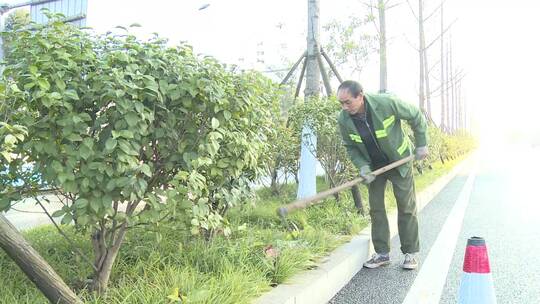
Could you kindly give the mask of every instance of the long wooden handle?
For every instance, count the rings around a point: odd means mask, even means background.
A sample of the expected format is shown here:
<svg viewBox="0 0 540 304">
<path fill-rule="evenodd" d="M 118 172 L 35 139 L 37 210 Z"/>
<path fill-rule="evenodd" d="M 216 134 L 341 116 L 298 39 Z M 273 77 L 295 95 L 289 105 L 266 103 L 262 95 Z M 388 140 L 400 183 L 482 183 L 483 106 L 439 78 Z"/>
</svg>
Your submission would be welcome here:
<svg viewBox="0 0 540 304">
<path fill-rule="evenodd" d="M 357 184 L 364 179 L 360 177 L 353 180 L 347 182 L 341 185 L 319 193 L 313 196 L 297 200 L 289 204 L 284 205 L 277 209 L 277 213 L 282 217 L 284 217 L 289 213 L 297 209 L 303 209 L 315 204 L 319 202 L 323 199 L 338 192 L 345 190 Z M 371 173 L 376 176 L 381 174 L 392 169 L 402 165 L 414 159 L 414 155 L 412 155 L 392 163 L 384 167 L 377 169 Z"/>
</svg>

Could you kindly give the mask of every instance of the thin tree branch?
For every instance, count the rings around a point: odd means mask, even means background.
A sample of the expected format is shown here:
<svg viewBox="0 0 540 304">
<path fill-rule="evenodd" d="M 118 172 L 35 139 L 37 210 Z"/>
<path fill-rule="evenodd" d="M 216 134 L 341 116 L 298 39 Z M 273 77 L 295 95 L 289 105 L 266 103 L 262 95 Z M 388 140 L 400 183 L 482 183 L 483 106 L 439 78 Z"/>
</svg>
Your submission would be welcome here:
<svg viewBox="0 0 540 304">
<path fill-rule="evenodd" d="M 411 43 L 408 39 L 404 33 L 403 35 L 406 41 L 414 50 L 419 51 L 419 49 Z"/>
<path fill-rule="evenodd" d="M 419 19 L 416 14 L 416 13 L 413 8 L 409 1 L 410 0 L 408 0 L 406 1 L 413 15 L 418 22 L 419 20 Z"/>
<path fill-rule="evenodd" d="M 398 3 L 387 7 L 385 6 L 387 11 L 402 4 L 403 3 Z"/>
<path fill-rule="evenodd" d="M 431 93 L 437 92 L 442 88 L 440 87 L 445 87 L 445 89 L 447 85 L 453 81 L 461 81 L 466 75 L 466 73 L 462 75 L 459 74 L 464 73 L 464 70 L 459 70 L 455 76 L 454 74 L 454 78 L 446 81 L 441 85 L 440 85 L 436 88 L 430 91 Z M 435 77 L 432 77 L 435 79 L 441 81 Z M 431 97 L 435 97 L 437 96 L 433 96 Z M 459 78 L 456 77 L 459 76 Z M 439 96 L 441 95 L 436 95 Z"/>
<path fill-rule="evenodd" d="M 429 74 L 440 62 L 440 58 L 436 63 L 433 64 L 431 68 L 429 68 L 427 72 L 429 76 Z"/>
<path fill-rule="evenodd" d="M 95 266 L 89 259 L 74 243 L 57 224 L 51 215 L 46 209 L 42 203 L 38 198 L 36 195 L 34 198 L 44 211 L 44 212 L 48 217 L 61 235 L 65 238 L 75 251 L 83 260 L 89 264 L 90 264 L 94 271 L 97 271 L 97 268 Z M 50 201 L 46 198 L 43 199 L 46 201 L 50 204 Z"/>
<path fill-rule="evenodd" d="M 429 17 L 424 18 L 424 22 L 426 21 L 435 14 L 446 1 L 447 0 L 443 0 L 432 12 L 432 13 L 427 16 Z"/>
<path fill-rule="evenodd" d="M 44 212 L 36 211 L 26 211 L 11 207 L 10 210 L 13 210 L 21 213 L 36 214 L 44 214 Z"/>
<path fill-rule="evenodd" d="M 449 24 L 447 28 L 430 43 L 425 47 L 425 51 L 426 50 L 430 47 L 441 38 L 444 33 L 446 33 L 457 20 L 457 18 Z"/>
<path fill-rule="evenodd" d="M 378 24 L 375 19 L 374 16 L 375 16 L 373 10 L 374 8 L 378 8 L 377 7 L 373 5 L 372 1 L 369 2 L 371 3 L 362 2 L 370 11 L 371 20 L 370 20 L 374 27 L 377 33 L 377 38 L 380 39 L 380 32 Z"/>
</svg>

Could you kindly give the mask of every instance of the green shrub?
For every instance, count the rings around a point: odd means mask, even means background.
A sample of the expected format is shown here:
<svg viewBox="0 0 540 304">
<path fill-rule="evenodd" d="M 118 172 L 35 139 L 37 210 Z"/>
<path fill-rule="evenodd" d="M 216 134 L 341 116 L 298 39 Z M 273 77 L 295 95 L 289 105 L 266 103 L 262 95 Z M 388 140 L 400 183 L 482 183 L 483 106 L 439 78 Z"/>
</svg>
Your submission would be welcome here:
<svg viewBox="0 0 540 304">
<path fill-rule="evenodd" d="M 103 36 L 95 36 L 63 22 L 55 15 L 49 15 L 51 23 L 33 30 L 21 28 L 4 34 L 11 42 L 2 85 L 4 98 L 13 109 L 26 109 L 8 114 L 11 121 L 27 128 L 28 134 L 13 150 L 20 161 L 10 163 L 11 169 L 28 163 L 47 185 L 58 191 L 66 205 L 53 215 L 63 217 L 62 224 L 73 223 L 80 233 L 90 233 L 95 257 L 94 287 L 99 291 L 104 290 L 114 261 L 127 229 L 141 226 L 153 228 L 162 221 L 181 220 L 192 226 L 192 233 L 209 232 L 223 228 L 223 216 L 228 209 L 246 200 L 250 196 L 249 185 L 261 172 L 260 157 L 268 145 L 267 137 L 273 134 L 272 118 L 278 111 L 278 100 L 274 85 L 266 78 L 255 72 L 238 73 L 227 68 L 213 58 L 196 56 L 190 46 L 168 47 L 165 40 L 155 37 L 147 41 L 141 41 L 127 31 L 117 35 L 110 33 Z M 10 206 L 3 201 L 3 209 Z"/>
</svg>

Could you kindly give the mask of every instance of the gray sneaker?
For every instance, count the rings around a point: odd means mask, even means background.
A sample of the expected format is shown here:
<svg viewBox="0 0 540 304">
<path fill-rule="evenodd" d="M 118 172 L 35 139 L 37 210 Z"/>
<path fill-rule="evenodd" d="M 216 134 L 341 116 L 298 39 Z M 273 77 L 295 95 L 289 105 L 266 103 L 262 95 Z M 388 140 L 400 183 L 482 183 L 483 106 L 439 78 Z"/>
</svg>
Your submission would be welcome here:
<svg viewBox="0 0 540 304">
<path fill-rule="evenodd" d="M 384 254 L 380 254 L 376 253 L 374 254 L 373 254 L 371 259 L 364 263 L 363 266 L 371 269 L 390 264 L 390 258 L 388 253 Z"/>
<path fill-rule="evenodd" d="M 404 269 L 409 270 L 413 270 L 417 268 L 418 266 L 418 262 L 416 256 L 416 254 L 410 253 L 405 253 L 403 262 L 401 266 Z"/>
</svg>

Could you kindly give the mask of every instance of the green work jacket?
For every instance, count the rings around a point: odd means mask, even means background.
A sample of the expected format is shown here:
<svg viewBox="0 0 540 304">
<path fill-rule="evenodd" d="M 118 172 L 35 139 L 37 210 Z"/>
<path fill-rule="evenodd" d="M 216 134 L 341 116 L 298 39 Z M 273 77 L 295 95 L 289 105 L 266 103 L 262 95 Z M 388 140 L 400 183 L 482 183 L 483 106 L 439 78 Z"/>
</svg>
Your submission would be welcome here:
<svg viewBox="0 0 540 304">
<path fill-rule="evenodd" d="M 392 163 L 410 155 L 412 150 L 410 141 L 403 131 L 401 125 L 402 120 L 407 121 L 413 130 L 416 147 L 426 146 L 427 142 L 427 137 L 426 122 L 424 116 L 418 108 L 412 105 L 402 101 L 393 95 L 385 94 L 369 94 L 365 93 L 363 98 L 368 104 L 376 139 L 381 149 L 387 156 Z M 341 134 L 347 151 L 354 165 L 359 169 L 366 165 L 370 165 L 371 169 L 371 163 L 368 152 L 359 134 L 351 117 L 347 112 L 342 110 L 338 118 L 338 122 Z M 402 176 L 406 175 L 411 163 L 397 167 Z"/>
</svg>

